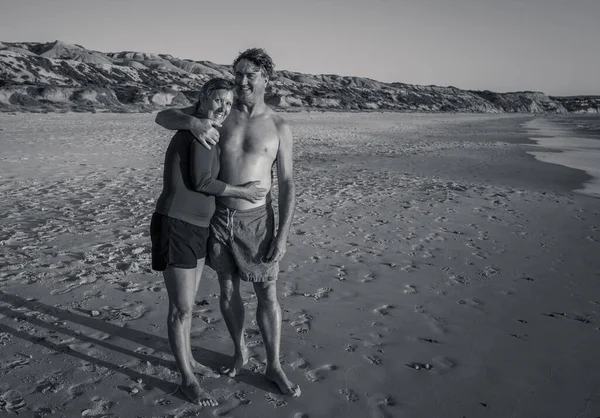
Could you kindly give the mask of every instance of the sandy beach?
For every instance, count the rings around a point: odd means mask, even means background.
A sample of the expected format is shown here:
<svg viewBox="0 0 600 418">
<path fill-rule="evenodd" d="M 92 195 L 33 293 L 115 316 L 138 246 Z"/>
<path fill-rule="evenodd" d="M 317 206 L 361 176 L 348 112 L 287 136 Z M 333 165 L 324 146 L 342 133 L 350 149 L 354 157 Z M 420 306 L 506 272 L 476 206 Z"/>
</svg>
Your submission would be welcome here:
<svg viewBox="0 0 600 418">
<path fill-rule="evenodd" d="M 254 316 L 256 302 L 250 285 L 241 289 L 246 309 L 246 336 L 252 357 L 244 372 L 235 378 L 201 379 L 201 383 L 219 400 L 219 407 L 204 409 L 186 402 L 176 390 L 179 377 L 168 345 L 166 323 L 168 300 L 162 276 L 150 270 L 149 223 L 161 185 L 163 155 L 172 134 L 154 125 L 154 114 L 0 114 L 0 416 L 39 417 L 265 417 L 310 418 L 346 417 L 475 418 L 598 418 L 600 409 L 600 199 L 594 196 L 599 182 L 593 175 L 600 162 L 590 158 L 588 173 L 577 156 L 599 143 L 596 121 L 577 123 L 578 118 L 509 115 L 298 112 L 283 114 L 294 134 L 297 205 L 287 253 L 282 263 L 278 288 L 283 313 L 282 362 L 287 375 L 303 389 L 301 398 L 285 397 L 261 376 L 266 355 Z M 226 362 L 233 348 L 219 310 L 217 275 L 207 268 L 198 293 L 191 338 L 196 359 L 215 368 Z M 558 160 L 553 156 L 573 137 L 580 138 L 578 149 Z"/>
</svg>

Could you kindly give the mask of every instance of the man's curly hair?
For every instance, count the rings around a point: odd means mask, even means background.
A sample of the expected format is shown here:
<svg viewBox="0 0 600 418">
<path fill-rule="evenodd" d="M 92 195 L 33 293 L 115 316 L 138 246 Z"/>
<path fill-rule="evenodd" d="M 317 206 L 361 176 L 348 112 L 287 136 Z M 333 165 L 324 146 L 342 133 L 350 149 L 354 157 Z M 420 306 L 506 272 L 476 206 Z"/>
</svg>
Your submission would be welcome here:
<svg viewBox="0 0 600 418">
<path fill-rule="evenodd" d="M 243 58 L 251 62 L 255 65 L 261 68 L 265 76 L 269 79 L 271 79 L 273 75 L 275 65 L 272 59 L 264 49 L 260 48 L 252 48 L 242 52 L 241 52 L 233 62 L 233 70 Z"/>
</svg>

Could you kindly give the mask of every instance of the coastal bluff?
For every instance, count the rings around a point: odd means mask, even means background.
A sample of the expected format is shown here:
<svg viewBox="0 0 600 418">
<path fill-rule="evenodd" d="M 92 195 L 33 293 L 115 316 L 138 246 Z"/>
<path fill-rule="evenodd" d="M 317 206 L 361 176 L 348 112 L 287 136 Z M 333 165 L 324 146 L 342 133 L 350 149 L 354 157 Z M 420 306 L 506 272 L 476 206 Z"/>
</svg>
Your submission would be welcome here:
<svg viewBox="0 0 600 418">
<path fill-rule="evenodd" d="M 104 53 L 87 49 L 83 46 L 56 41 L 47 43 L 27 42 L 0 42 L 0 112 L 149 112 L 171 106 L 183 107 L 193 103 L 203 83 L 214 77 L 233 78 L 232 67 L 207 61 L 196 61 L 178 58 L 171 55 L 129 51 Z M 316 75 L 281 70 L 276 72 L 266 94 L 266 102 L 276 109 L 289 111 L 302 110 L 437 112 L 488 113 L 575 114 L 600 114 L 600 96 L 557 97 L 531 91 L 500 93 L 485 91 L 464 90 L 454 87 L 412 85 L 398 82 L 386 83 L 366 78 L 328 74 Z"/>
</svg>

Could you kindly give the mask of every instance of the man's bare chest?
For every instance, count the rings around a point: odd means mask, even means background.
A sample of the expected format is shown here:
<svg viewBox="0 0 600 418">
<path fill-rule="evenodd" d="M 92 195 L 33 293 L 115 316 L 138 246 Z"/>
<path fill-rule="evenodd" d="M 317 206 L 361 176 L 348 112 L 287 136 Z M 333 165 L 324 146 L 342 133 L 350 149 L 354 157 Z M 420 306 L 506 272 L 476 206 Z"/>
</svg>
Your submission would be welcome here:
<svg viewBox="0 0 600 418">
<path fill-rule="evenodd" d="M 276 128 L 272 122 L 262 121 L 256 122 L 242 122 L 229 125 L 223 134 L 220 141 L 222 152 L 225 154 L 238 156 L 247 155 L 252 155 L 270 157 L 275 158 L 279 147 L 279 137 Z"/>
</svg>

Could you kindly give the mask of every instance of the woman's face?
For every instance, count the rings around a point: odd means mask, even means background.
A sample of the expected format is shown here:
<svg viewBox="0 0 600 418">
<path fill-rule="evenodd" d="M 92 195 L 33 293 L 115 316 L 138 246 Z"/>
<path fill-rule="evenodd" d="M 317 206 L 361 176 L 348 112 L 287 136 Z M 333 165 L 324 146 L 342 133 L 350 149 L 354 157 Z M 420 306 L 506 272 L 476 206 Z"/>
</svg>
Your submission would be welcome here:
<svg viewBox="0 0 600 418">
<path fill-rule="evenodd" d="M 202 101 L 200 108 L 201 115 L 214 121 L 221 123 L 225 120 L 230 113 L 233 101 L 233 92 L 229 90 L 217 90 L 210 96 Z"/>
</svg>

